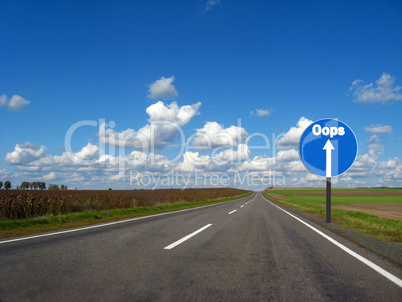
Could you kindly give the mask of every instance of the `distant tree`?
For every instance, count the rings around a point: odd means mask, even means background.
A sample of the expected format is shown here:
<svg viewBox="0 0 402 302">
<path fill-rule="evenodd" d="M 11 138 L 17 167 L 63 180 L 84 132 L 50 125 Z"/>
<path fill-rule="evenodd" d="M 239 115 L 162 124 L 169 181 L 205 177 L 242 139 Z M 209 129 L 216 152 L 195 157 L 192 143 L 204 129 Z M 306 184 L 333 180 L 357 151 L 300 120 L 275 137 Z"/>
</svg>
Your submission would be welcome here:
<svg viewBox="0 0 402 302">
<path fill-rule="evenodd" d="M 112 188 L 107 189 L 110 190 L 112 190 Z"/>
<path fill-rule="evenodd" d="M 64 187 L 63 183 L 60 188 L 61 190 L 65 190 Z"/>
<path fill-rule="evenodd" d="M 0 190 L 2 188 L 3 184 L 2 180 L 1 182 L 0 180 Z"/>
<path fill-rule="evenodd" d="M 39 189 L 42 190 L 46 187 L 45 183 L 43 182 L 32 182 L 32 185 L 35 190 Z"/>
<path fill-rule="evenodd" d="M 4 186 L 5 189 L 7 190 L 11 188 L 12 186 L 10 181 L 5 181 Z"/>
<path fill-rule="evenodd" d="M 56 184 L 49 184 L 48 189 L 49 190 L 60 190 L 59 186 Z"/>
<path fill-rule="evenodd" d="M 30 187 L 30 183 L 25 181 L 23 181 L 20 186 L 21 191 L 22 190 L 25 190 L 29 188 Z"/>
</svg>

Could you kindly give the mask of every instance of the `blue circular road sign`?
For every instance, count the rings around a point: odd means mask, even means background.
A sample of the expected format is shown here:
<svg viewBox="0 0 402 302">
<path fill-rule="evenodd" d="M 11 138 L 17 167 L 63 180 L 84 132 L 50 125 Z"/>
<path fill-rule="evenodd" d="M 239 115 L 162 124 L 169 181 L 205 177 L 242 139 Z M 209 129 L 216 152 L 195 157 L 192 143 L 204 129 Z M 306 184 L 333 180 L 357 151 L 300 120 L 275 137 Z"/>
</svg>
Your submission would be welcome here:
<svg viewBox="0 0 402 302">
<path fill-rule="evenodd" d="M 307 169 L 318 176 L 330 177 L 339 175 L 345 172 L 351 167 L 355 160 L 357 155 L 357 141 L 354 133 L 346 124 L 336 119 L 322 119 L 312 123 L 302 134 L 299 145 L 299 153 L 301 160 Z"/>
</svg>

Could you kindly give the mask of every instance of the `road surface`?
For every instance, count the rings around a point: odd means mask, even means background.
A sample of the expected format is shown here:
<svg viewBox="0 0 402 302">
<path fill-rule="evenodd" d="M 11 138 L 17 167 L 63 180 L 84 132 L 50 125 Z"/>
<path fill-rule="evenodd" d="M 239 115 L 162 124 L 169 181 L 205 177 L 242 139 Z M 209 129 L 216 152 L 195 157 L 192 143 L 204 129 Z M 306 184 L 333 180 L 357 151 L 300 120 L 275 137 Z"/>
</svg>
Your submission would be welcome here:
<svg viewBox="0 0 402 302">
<path fill-rule="evenodd" d="M 93 228 L 16 241 L 0 240 L 0 301 L 327 301 L 401 301 L 402 287 L 339 247 L 310 227 L 266 200 L 260 192 L 239 200 L 206 207 L 161 215 Z M 402 276 L 402 267 L 313 223 L 306 221 L 309 225 L 378 266 L 399 280 Z"/>
</svg>

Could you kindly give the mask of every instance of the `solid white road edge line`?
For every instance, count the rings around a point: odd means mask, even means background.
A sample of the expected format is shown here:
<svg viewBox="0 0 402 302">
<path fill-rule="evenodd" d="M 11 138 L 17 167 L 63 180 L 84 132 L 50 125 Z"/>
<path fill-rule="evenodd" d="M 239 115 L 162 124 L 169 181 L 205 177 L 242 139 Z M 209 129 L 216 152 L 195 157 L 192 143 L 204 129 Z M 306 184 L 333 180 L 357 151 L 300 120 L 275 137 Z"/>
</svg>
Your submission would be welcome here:
<svg viewBox="0 0 402 302">
<path fill-rule="evenodd" d="M 238 210 L 234 210 L 228 213 L 230 215 Z"/>
<path fill-rule="evenodd" d="M 372 262 L 343 245 L 314 227 L 305 222 L 299 218 L 283 209 L 265 198 L 265 196 L 261 193 L 260 193 L 267 202 L 281 210 L 297 220 L 305 225 L 323 237 L 349 254 L 365 264 L 397 285 L 402 287 L 402 280 Z"/>
<path fill-rule="evenodd" d="M 62 234 L 75 232 L 102 227 L 129 222 L 161 216 L 195 210 L 219 205 L 224 203 L 217 203 L 215 204 L 207 205 L 199 207 L 192 208 L 163 213 L 156 214 L 145 216 L 138 217 L 106 223 L 93 225 L 86 227 L 70 229 L 51 233 L 47 233 L 43 234 L 17 238 L 6 240 L 0 241 L 0 244 L 10 243 L 13 242 L 26 240 L 38 238 L 43 237 L 53 236 Z M 245 198 L 248 198 L 249 196 L 243 198 L 234 200 L 228 202 L 235 202 Z M 256 192 L 256 196 L 253 199 L 258 195 Z"/>
<path fill-rule="evenodd" d="M 169 245 L 164 248 L 165 249 L 169 250 L 184 242 L 194 236 L 211 226 L 213 225 L 211 224 L 209 224 L 205 226 L 190 234 L 175 242 Z"/>
</svg>

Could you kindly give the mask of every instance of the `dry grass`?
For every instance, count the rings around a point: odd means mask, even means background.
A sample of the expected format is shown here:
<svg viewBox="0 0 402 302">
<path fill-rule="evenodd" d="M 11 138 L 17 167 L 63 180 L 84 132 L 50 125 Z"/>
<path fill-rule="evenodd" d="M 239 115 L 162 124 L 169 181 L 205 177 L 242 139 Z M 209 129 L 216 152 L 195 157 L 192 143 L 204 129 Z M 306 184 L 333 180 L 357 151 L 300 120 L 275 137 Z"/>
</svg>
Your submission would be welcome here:
<svg viewBox="0 0 402 302">
<path fill-rule="evenodd" d="M 229 188 L 213 188 L 211 189 L 186 189 L 142 190 L 82 190 L 66 191 L 4 190 L 0 191 L 0 220 L 20 219 L 63 214 L 86 211 L 95 211 L 126 208 L 134 208 L 179 203 L 205 201 L 240 195 L 249 191 Z"/>
</svg>

